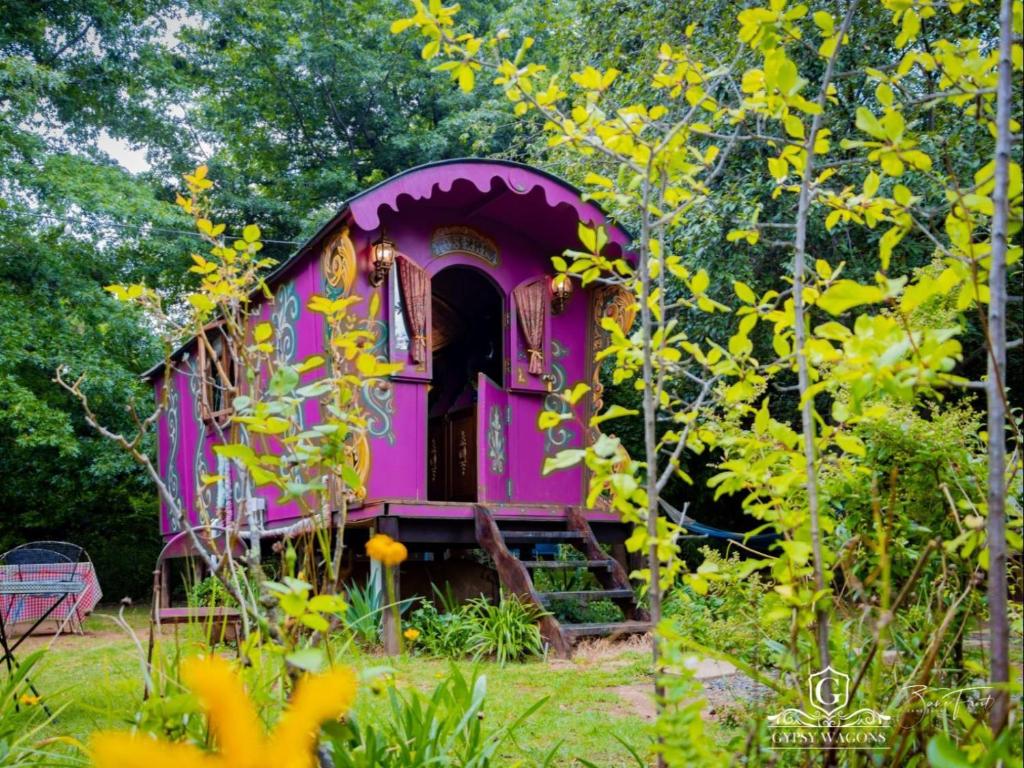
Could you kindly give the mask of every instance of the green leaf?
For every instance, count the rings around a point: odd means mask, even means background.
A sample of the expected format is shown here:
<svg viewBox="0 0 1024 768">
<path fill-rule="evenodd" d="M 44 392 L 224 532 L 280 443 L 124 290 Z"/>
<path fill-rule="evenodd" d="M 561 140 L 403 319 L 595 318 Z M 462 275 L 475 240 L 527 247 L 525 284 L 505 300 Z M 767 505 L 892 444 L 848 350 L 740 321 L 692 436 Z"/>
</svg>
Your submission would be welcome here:
<svg viewBox="0 0 1024 768">
<path fill-rule="evenodd" d="M 928 744 L 927 751 L 928 760 L 933 768 L 971 768 L 971 763 L 967 757 L 947 735 L 942 732 L 932 737 Z"/>
<path fill-rule="evenodd" d="M 283 366 L 276 371 L 271 378 L 268 386 L 268 390 L 271 395 L 279 397 L 291 393 L 299 383 L 300 377 L 298 372 L 292 366 Z"/>
<path fill-rule="evenodd" d="M 323 650 L 318 648 L 306 648 L 294 651 L 286 656 L 286 661 L 292 666 L 310 672 L 320 672 L 325 666 L 326 658 Z"/>
</svg>

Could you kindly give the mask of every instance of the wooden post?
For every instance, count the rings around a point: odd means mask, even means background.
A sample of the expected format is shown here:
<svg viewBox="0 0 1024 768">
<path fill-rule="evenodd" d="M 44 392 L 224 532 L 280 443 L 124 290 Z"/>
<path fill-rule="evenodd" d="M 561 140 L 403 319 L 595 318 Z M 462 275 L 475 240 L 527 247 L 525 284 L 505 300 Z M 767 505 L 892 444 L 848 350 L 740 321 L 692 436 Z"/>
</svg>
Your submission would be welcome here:
<svg viewBox="0 0 1024 768">
<path fill-rule="evenodd" d="M 170 591 L 170 579 L 169 562 L 165 560 L 160 563 L 160 596 L 159 607 L 170 607 L 171 598 Z"/>
<path fill-rule="evenodd" d="M 396 606 L 389 605 L 393 600 L 396 604 L 401 600 L 400 581 L 400 565 L 390 568 L 382 568 L 383 587 L 381 595 L 381 604 L 387 606 L 383 612 L 382 621 L 382 636 L 385 654 L 394 656 L 401 654 L 401 622 Z M 400 542 L 398 518 L 385 516 L 378 520 L 378 532 L 385 534 Z"/>
</svg>

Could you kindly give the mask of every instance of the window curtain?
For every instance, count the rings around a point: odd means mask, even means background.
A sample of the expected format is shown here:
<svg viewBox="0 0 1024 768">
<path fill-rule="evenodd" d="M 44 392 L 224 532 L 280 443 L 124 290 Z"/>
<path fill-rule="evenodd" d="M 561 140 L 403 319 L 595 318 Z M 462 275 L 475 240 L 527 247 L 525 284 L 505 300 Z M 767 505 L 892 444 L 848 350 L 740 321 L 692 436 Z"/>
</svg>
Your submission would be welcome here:
<svg viewBox="0 0 1024 768">
<path fill-rule="evenodd" d="M 413 363 L 422 363 L 426 362 L 427 346 L 427 305 L 430 289 L 430 278 L 425 269 L 406 258 L 400 256 L 397 260 L 406 322 L 413 339 L 409 355 Z"/>
<path fill-rule="evenodd" d="M 544 369 L 544 332 L 545 306 L 548 298 L 546 281 L 540 280 L 516 287 L 513 292 L 520 325 L 527 343 L 529 362 L 528 372 L 532 375 L 541 375 Z"/>
</svg>

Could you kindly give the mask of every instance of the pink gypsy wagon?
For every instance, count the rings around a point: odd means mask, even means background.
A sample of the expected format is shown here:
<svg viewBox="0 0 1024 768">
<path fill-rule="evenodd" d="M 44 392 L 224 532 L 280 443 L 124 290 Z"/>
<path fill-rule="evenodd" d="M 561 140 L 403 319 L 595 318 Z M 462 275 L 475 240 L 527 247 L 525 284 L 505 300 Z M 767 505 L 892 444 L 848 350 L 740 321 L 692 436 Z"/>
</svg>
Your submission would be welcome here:
<svg viewBox="0 0 1024 768">
<path fill-rule="evenodd" d="M 608 340 L 600 319 L 610 315 L 628 329 L 635 311 L 626 294 L 611 286 L 574 290 L 553 280 L 550 256 L 578 246 L 578 223 L 607 225 L 611 254 L 628 246 L 629 237 L 571 185 L 538 169 L 511 162 L 469 159 L 435 163 L 410 170 L 356 195 L 268 280 L 275 297 L 263 310 L 274 327 L 280 355 L 297 362 L 323 351 L 327 334 L 322 316 L 306 309 L 310 296 L 354 294 L 367 299 L 376 291 L 385 310 L 378 327 L 381 354 L 405 366 L 382 387 L 365 387 L 363 404 L 370 417 L 365 497 L 349 513 L 345 532 L 357 553 L 368 534 L 383 531 L 407 544 L 412 555 L 402 568 L 402 583 L 445 580 L 463 595 L 487 591 L 487 581 L 467 570 L 458 555 L 468 549 L 485 549 L 504 587 L 542 605 L 561 599 L 609 599 L 621 606 L 624 621 L 596 624 L 566 624 L 547 617 L 541 628 L 556 653 L 567 653 L 574 637 L 647 630 L 624 569 L 626 530 L 614 513 L 585 508 L 586 478 L 581 468 L 542 475 L 544 459 L 591 438 L 573 421 L 540 431 L 537 416 L 546 405 L 558 407 L 551 393 L 581 381 L 594 384 L 594 398 L 601 396 L 593 356 Z M 168 381 L 170 406 L 159 424 L 159 469 L 171 490 L 192 513 L 201 474 L 224 475 L 215 506 L 227 517 L 244 504 L 259 510 L 264 537 L 297 522 L 295 505 L 278 503 L 274 493 L 249 488 L 213 455 L 210 418 L 223 418 L 231 407 L 214 392 L 203 392 L 197 351 L 186 344 Z M 591 568 L 602 590 L 540 593 L 530 578 L 538 569 Z M 584 558 L 568 562 L 548 558 L 554 544 L 572 544 Z M 161 518 L 162 534 L 170 539 L 176 532 L 165 512 Z M 164 384 L 159 367 L 151 373 L 158 391 Z"/>
</svg>

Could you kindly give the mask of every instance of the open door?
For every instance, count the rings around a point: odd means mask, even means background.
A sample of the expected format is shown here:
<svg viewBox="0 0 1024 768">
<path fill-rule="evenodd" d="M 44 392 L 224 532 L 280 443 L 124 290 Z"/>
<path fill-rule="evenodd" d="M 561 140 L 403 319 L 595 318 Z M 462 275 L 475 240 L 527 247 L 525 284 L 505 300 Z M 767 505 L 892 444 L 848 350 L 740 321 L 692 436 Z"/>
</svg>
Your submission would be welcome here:
<svg viewBox="0 0 1024 768">
<path fill-rule="evenodd" d="M 507 392 L 482 372 L 478 374 L 477 441 L 478 502 L 508 502 L 511 497 L 508 445 L 509 421 L 510 410 Z"/>
</svg>

